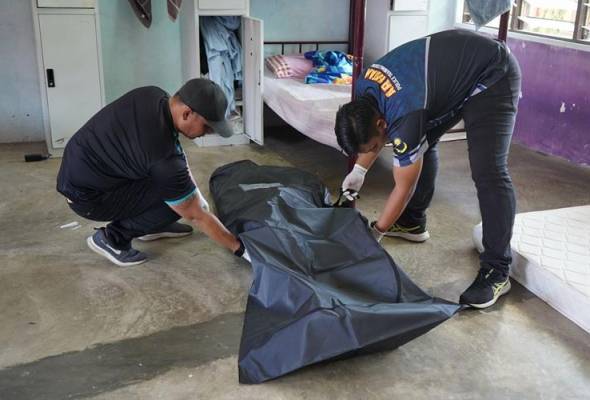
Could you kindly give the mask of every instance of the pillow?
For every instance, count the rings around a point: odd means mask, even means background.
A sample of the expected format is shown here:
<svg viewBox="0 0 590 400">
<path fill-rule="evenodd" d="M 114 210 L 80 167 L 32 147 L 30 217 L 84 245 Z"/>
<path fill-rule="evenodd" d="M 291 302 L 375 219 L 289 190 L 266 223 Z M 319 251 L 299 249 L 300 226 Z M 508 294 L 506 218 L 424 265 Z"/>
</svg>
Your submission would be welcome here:
<svg viewBox="0 0 590 400">
<path fill-rule="evenodd" d="M 307 59 L 302 55 L 296 54 L 298 55 L 278 55 L 267 57 L 265 61 L 268 68 L 274 73 L 277 78 L 304 78 L 313 68 L 313 62 Z"/>
</svg>

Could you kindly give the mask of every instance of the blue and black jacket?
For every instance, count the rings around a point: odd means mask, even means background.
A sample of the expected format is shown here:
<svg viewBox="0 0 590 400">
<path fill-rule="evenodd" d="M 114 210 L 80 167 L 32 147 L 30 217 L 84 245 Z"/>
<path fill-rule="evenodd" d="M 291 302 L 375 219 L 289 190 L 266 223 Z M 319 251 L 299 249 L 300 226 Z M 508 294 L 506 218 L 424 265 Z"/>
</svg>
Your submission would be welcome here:
<svg viewBox="0 0 590 400">
<path fill-rule="evenodd" d="M 471 97 L 485 90 L 498 81 L 507 73 L 509 52 L 505 45 L 486 36 L 466 30 L 450 30 L 431 35 L 405 44 L 393 50 L 368 67 L 356 85 L 355 96 L 369 96 L 375 99 L 379 109 L 387 123 L 387 135 L 393 146 L 393 162 L 395 166 L 408 166 L 420 159 L 430 146 L 435 144 L 444 132 L 437 128 L 457 117 L 466 101 Z"/>
</svg>

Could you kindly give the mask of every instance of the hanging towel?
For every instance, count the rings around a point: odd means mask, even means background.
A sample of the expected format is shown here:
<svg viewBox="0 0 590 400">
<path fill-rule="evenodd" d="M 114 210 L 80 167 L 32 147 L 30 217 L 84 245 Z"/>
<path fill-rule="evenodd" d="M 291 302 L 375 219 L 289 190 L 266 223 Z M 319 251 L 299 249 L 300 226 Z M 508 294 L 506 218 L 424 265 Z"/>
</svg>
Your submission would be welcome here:
<svg viewBox="0 0 590 400">
<path fill-rule="evenodd" d="M 168 14 L 172 20 L 172 21 L 176 21 L 180 8 L 182 1 L 183 0 L 167 0 L 167 8 Z"/>
<path fill-rule="evenodd" d="M 487 24 L 495 18 L 511 9 L 512 5 L 512 0 L 499 0 L 495 1 L 483 0 L 465 0 L 471 17 L 475 24 L 477 29 Z"/>
<path fill-rule="evenodd" d="M 134 12 L 140 21 L 146 28 L 150 27 L 152 20 L 151 4 L 151 0 L 128 0 Z"/>
<path fill-rule="evenodd" d="M 209 73 L 209 78 L 220 86 L 226 95 L 228 102 L 228 107 L 226 111 L 226 117 L 236 108 L 234 96 L 234 81 L 242 81 L 241 46 L 235 32 L 240 26 L 241 18 L 236 16 L 220 17 L 199 17 L 200 30 L 205 46 L 207 57 Z"/>
<path fill-rule="evenodd" d="M 352 84 L 352 59 L 347 54 L 337 51 L 309 51 L 304 54 L 306 59 L 313 61 L 314 68 L 311 71 L 305 78 L 305 83 L 309 84 L 314 83 L 343 84 Z"/>
</svg>

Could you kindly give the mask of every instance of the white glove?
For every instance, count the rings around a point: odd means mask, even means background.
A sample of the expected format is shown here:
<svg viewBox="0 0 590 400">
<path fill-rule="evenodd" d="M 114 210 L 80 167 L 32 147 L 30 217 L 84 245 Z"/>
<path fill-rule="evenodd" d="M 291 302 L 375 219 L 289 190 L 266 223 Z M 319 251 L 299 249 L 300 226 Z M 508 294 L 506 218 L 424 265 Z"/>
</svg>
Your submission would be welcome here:
<svg viewBox="0 0 590 400">
<path fill-rule="evenodd" d="M 367 169 L 358 164 L 355 164 L 351 172 L 347 175 L 342 183 L 341 190 L 345 191 L 350 189 L 356 192 L 359 192 L 364 182 L 365 176 L 367 172 Z"/>
<path fill-rule="evenodd" d="M 240 242 L 240 246 L 233 254 L 239 257 L 242 258 L 250 263 L 251 263 L 251 259 L 247 250 L 245 247 L 243 242 L 238 238 L 239 244 Z"/>
<path fill-rule="evenodd" d="M 208 203 L 200 191 L 198 187 L 196 189 L 196 193 L 198 197 L 201 208 L 205 211 L 208 212 L 210 211 L 210 208 Z"/>
<path fill-rule="evenodd" d="M 377 221 L 372 221 L 374 222 L 371 222 L 369 227 L 372 234 L 375 239 L 379 242 L 382 240 L 385 234 L 385 233 L 380 231 L 376 226 Z"/>
</svg>

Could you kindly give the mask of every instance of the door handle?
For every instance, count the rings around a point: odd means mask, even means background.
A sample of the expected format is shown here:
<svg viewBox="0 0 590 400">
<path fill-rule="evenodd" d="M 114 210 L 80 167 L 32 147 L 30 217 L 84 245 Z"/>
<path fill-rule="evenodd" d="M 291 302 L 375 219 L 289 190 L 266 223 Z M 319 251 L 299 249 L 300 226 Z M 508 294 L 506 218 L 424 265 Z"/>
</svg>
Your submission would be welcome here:
<svg viewBox="0 0 590 400">
<path fill-rule="evenodd" d="M 54 69 L 48 69 L 46 70 L 47 76 L 47 81 L 48 87 L 55 87 Z"/>
</svg>

